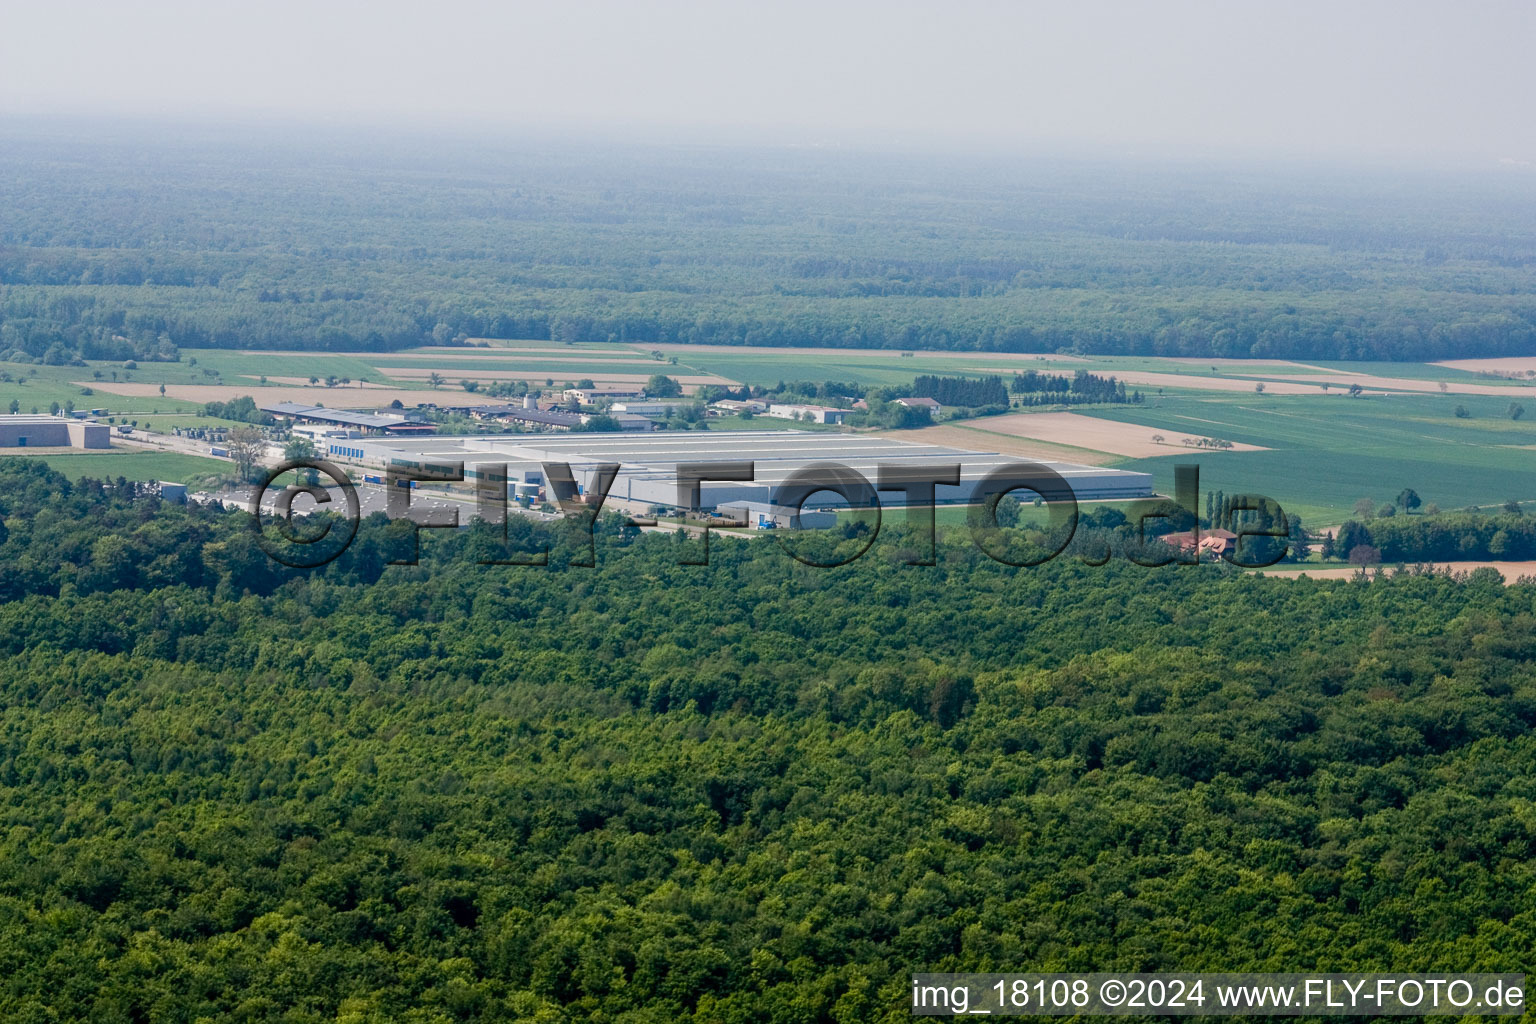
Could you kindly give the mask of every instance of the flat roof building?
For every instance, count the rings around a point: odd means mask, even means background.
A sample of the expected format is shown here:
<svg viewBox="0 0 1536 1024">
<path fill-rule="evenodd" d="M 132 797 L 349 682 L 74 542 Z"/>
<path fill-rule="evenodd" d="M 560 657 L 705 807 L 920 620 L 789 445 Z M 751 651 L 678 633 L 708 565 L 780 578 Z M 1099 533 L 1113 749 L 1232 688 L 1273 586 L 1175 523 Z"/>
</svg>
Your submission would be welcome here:
<svg viewBox="0 0 1536 1024">
<path fill-rule="evenodd" d="M 698 508 L 713 508 L 729 502 L 754 501 L 774 504 L 775 490 L 801 470 L 836 463 L 850 468 L 874 484 L 883 465 L 918 469 L 960 466 L 960 485 L 938 485 L 934 496 L 939 503 L 969 503 L 978 483 L 990 473 L 1025 461 L 993 452 L 979 452 L 865 434 L 841 434 L 789 431 L 703 431 L 623 432 L 426 437 L 422 438 L 373 437 L 333 443 L 331 454 L 375 470 L 425 471 L 427 467 L 463 462 L 467 479 L 476 479 L 476 465 L 506 465 L 508 483 L 545 483 L 544 463 L 566 463 L 583 493 L 592 486 L 599 464 L 620 464 L 608 498 L 641 506 L 679 507 L 687 502 L 679 488 L 678 467 L 681 463 L 726 462 L 754 464 L 752 481 L 708 480 L 700 482 Z M 1066 479 L 1079 501 L 1150 497 L 1153 493 L 1150 473 L 1052 462 L 1044 464 Z M 886 505 L 905 504 L 903 491 L 882 491 L 879 499 Z M 831 494 L 808 503 L 813 506 L 837 504 Z"/>
<path fill-rule="evenodd" d="M 644 397 L 644 391 L 637 388 L 571 388 L 563 391 L 563 397 L 569 400 L 573 399 L 583 405 L 590 405 L 602 400 L 617 401 L 628 399 L 638 399 Z"/>
<path fill-rule="evenodd" d="M 105 425 L 59 416 L 39 414 L 0 414 L 0 448 L 67 447 L 85 449 L 110 449 L 110 428 Z"/>
<path fill-rule="evenodd" d="M 333 409 L 287 402 L 258 405 L 258 409 L 271 415 L 293 420 L 336 425 L 358 429 L 386 431 L 419 428 L 421 424 L 413 424 L 402 415 L 373 414 L 341 409 Z"/>
<path fill-rule="evenodd" d="M 847 414 L 847 410 L 812 405 L 796 404 L 771 404 L 765 414 L 770 417 L 799 420 L 825 424 L 842 424 Z"/>
<path fill-rule="evenodd" d="M 489 419 L 516 424 L 535 430 L 569 430 L 582 424 L 586 420 L 582 415 L 554 409 L 541 410 L 536 407 L 524 406 L 501 405 L 476 407 L 469 410 L 471 416 L 480 419 Z"/>
</svg>

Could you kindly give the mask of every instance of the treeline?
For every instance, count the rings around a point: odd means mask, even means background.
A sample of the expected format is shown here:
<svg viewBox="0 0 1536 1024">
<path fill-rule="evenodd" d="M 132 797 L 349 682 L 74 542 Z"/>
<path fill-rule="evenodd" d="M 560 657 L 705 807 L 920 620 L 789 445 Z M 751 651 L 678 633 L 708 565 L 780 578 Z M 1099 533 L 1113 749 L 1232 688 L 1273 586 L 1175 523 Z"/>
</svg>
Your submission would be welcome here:
<svg viewBox="0 0 1536 1024">
<path fill-rule="evenodd" d="M 273 417 L 258 408 L 253 398 L 249 396 L 241 396 L 225 402 L 217 401 L 205 403 L 203 407 L 203 415 L 213 417 L 267 426 L 273 425 L 276 421 Z"/>
<path fill-rule="evenodd" d="M 964 407 L 1007 406 L 1009 402 L 1008 393 L 999 376 L 992 376 L 981 378 L 943 377 L 924 375 L 916 377 L 912 389 L 912 396 L 931 398 L 944 407 Z"/>
<path fill-rule="evenodd" d="M 1402 514 L 1365 521 L 1348 521 L 1337 530 L 1331 552 L 1340 558 L 1349 559 L 1358 548 L 1372 549 L 1376 556 L 1370 559 L 1391 562 L 1415 562 L 1488 559 L 1521 561 L 1536 559 L 1536 519 L 1517 514 L 1443 513 L 1435 515 L 1414 515 Z"/>
<path fill-rule="evenodd" d="M 1535 232 L 1518 187 L 1494 178 L 1450 189 L 1428 178 L 1384 192 L 1369 178 L 1255 173 L 1242 186 L 1186 170 L 973 166 L 960 173 L 942 163 L 807 153 L 740 159 L 637 148 L 615 164 L 574 146 L 530 153 L 434 143 L 430 163 L 361 141 L 341 155 L 327 141 L 182 139 L 160 148 L 98 132 L 36 134 L 10 126 L 0 156 L 0 352 L 50 361 L 173 357 L 178 346 L 377 351 L 478 337 L 745 345 L 1367 360 L 1518 354 L 1536 349 Z"/>
<path fill-rule="evenodd" d="M 1143 397 L 1139 391 L 1128 392 L 1123 382 L 1111 376 L 1103 376 L 1080 370 L 1070 378 L 1060 374 L 1031 371 L 1015 373 L 1009 389 L 1016 396 L 1015 403 L 1023 405 L 1086 404 L 1094 403 L 1107 404 L 1141 403 Z"/>
</svg>

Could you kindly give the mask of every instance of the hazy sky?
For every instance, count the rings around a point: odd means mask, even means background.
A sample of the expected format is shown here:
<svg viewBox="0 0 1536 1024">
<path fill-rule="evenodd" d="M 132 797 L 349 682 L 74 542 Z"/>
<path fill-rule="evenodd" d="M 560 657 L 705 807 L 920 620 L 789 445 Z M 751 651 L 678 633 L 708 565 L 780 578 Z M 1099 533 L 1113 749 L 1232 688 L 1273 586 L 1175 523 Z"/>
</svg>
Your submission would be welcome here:
<svg viewBox="0 0 1536 1024">
<path fill-rule="evenodd" d="M 1395 156 L 1442 161 L 1536 160 L 1535 2 L 1227 2 L 863 3 L 558 2 L 549 4 L 294 0 L 0 0 L 0 111 L 435 121 L 576 127 L 785 142 L 920 145 L 955 142 L 1005 148 L 1106 147 L 1125 150 L 1268 151 L 1304 156 Z"/>
</svg>

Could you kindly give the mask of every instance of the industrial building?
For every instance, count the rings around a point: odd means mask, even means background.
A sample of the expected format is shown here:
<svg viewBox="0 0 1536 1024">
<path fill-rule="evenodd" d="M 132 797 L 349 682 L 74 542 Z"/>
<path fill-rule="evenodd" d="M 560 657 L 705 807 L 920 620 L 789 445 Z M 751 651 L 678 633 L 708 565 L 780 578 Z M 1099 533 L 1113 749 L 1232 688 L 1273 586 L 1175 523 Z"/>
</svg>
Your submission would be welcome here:
<svg viewBox="0 0 1536 1024">
<path fill-rule="evenodd" d="M 771 404 L 764 414 L 771 417 L 799 420 L 823 424 L 843 424 L 848 410 L 820 406 L 797 404 Z"/>
<path fill-rule="evenodd" d="M 365 413 L 344 409 L 333 409 L 287 402 L 258 405 L 259 410 L 273 416 L 294 421 L 320 424 L 347 429 L 407 434 L 412 433 L 432 433 L 436 428 L 431 424 L 411 421 L 402 415 Z"/>
<path fill-rule="evenodd" d="M 1023 461 L 1015 457 L 905 441 L 867 434 L 836 434 L 799 431 L 670 431 L 653 433 L 587 433 L 409 438 L 367 438 L 329 444 L 327 456 L 376 476 L 391 469 L 425 474 L 434 466 L 464 463 L 466 482 L 480 478 L 476 466 L 505 465 L 507 486 L 546 484 L 544 463 L 566 463 L 583 494 L 591 489 L 599 463 L 621 466 L 608 492 L 609 503 L 642 510 L 651 507 L 675 508 L 689 503 L 679 489 L 678 464 L 708 462 L 754 463 L 753 480 L 705 480 L 699 483 L 698 508 L 709 508 L 740 501 L 774 504 L 775 488 L 800 470 L 834 463 L 846 466 L 874 483 L 881 467 L 960 467 L 960 485 L 936 487 L 935 501 L 948 504 L 970 503 L 978 482 L 992 472 Z M 1053 462 L 1044 464 L 1066 479 L 1079 501 L 1152 497 L 1152 477 L 1147 473 Z M 884 505 L 904 504 L 903 491 L 884 491 L 879 498 Z M 814 499 L 813 506 L 836 505 L 836 498 Z"/>
<path fill-rule="evenodd" d="M 800 529 L 820 529 L 835 526 L 837 521 L 836 513 L 807 509 L 800 510 L 790 507 L 755 501 L 736 501 L 719 504 L 717 511 L 745 523 L 750 529 L 785 529 L 794 527 L 797 514 Z"/>
<path fill-rule="evenodd" d="M 619 401 L 644 398 L 644 390 L 637 388 L 578 388 L 564 389 L 563 397 L 568 400 L 574 400 L 579 404 L 585 406 L 593 405 L 601 401 Z"/>
<path fill-rule="evenodd" d="M 554 409 L 541 410 L 531 400 L 522 406 L 504 405 L 471 407 L 468 414 L 477 419 L 485 419 L 516 424 L 531 430 L 563 431 L 572 429 L 583 424 L 586 418 L 582 415 Z"/>
<path fill-rule="evenodd" d="M 645 401 L 630 400 L 613 403 L 610 408 L 610 412 L 615 414 L 622 413 L 651 417 L 658 416 L 664 418 L 673 409 L 687 403 L 680 401 Z"/>
<path fill-rule="evenodd" d="M 67 447 L 83 449 L 110 449 L 110 428 L 106 425 L 53 415 L 0 414 L 0 448 L 51 447 Z"/>
<path fill-rule="evenodd" d="M 743 412 L 762 413 L 767 411 L 770 403 L 754 400 L 745 400 L 723 399 L 711 404 L 710 409 L 725 415 L 736 415 Z"/>
</svg>

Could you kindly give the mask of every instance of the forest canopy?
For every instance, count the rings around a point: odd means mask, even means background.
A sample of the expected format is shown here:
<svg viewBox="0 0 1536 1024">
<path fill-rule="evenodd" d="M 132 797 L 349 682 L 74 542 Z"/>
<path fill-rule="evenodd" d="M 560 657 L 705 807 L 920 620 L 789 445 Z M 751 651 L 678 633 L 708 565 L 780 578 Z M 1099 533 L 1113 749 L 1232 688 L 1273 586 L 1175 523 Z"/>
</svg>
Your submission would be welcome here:
<svg viewBox="0 0 1536 1024">
<path fill-rule="evenodd" d="M 674 539 L 599 523 L 595 567 L 582 570 L 558 541 L 546 569 L 484 564 L 501 546 L 484 528 L 426 532 L 419 565 L 385 565 L 409 551 L 397 525 L 370 518 L 347 556 L 310 574 L 271 565 L 237 514 L 172 504 L 125 481 L 67 481 L 35 461 L 0 459 L 0 582 L 0 1016 L 9 1021 L 408 1021 L 905 1022 L 912 970 L 1516 970 L 1536 957 L 1536 742 L 1536 627 L 1529 586 L 1424 574 L 1349 583 L 1269 579 L 1215 567 L 1090 566 L 1068 556 L 1030 570 L 999 565 L 946 533 L 934 567 L 908 565 L 915 541 L 893 523 L 866 557 L 835 571 L 807 568 L 767 539 L 713 544 L 711 566 L 680 566 Z M 512 540 L 536 540 L 519 519 Z"/>
<path fill-rule="evenodd" d="M 1536 351 L 1536 222 L 1529 174 L 1449 175 L 1271 170 L 1258 166 L 1128 165 L 1073 161 L 929 158 L 831 152 L 598 147 L 548 140 L 532 148 L 436 139 L 255 135 L 83 129 L 78 134 L 9 121 L 0 137 L 0 353 L 40 360 L 174 358 L 179 347 L 380 351 L 477 337 L 774 346 L 800 345 L 1360 360 L 1423 360 Z"/>
</svg>

